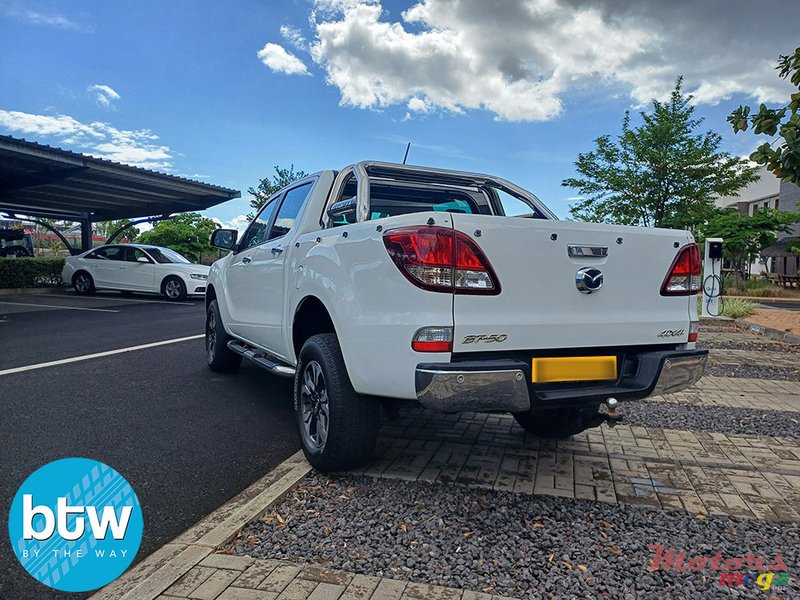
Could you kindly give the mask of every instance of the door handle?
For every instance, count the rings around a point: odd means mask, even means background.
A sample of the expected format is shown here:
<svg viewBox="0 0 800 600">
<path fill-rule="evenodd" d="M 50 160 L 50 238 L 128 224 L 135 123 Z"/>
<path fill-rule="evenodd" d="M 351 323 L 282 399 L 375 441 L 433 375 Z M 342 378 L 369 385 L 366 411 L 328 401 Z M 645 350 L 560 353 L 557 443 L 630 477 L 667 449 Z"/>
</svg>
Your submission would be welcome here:
<svg viewBox="0 0 800 600">
<path fill-rule="evenodd" d="M 248 256 L 246 256 L 242 258 L 242 263 L 245 264 L 250 264 L 252 260 L 252 258 Z"/>
<path fill-rule="evenodd" d="M 271 249 L 271 253 L 274 255 L 278 255 L 282 253 L 283 252 L 283 248 L 279 247 L 274 247 Z"/>
</svg>

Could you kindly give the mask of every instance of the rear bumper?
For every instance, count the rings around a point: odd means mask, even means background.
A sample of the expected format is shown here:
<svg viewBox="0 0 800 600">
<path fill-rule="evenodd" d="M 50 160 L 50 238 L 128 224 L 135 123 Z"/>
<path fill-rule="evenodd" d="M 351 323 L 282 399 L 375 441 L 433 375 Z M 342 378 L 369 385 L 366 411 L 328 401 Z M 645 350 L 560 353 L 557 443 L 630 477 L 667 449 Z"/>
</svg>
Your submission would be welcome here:
<svg viewBox="0 0 800 600">
<path fill-rule="evenodd" d="M 579 382 L 536 384 L 531 383 L 531 365 L 522 361 L 510 360 L 486 360 L 449 363 L 421 364 L 417 366 L 415 382 L 417 398 L 423 406 L 441 412 L 477 411 L 482 412 L 524 412 L 528 410 L 597 405 L 612 397 L 618 400 L 633 400 L 655 395 L 677 392 L 694 384 L 702 377 L 707 361 L 708 350 L 686 350 L 682 351 L 657 351 L 628 354 L 623 357 L 617 380 L 612 382 Z"/>
</svg>

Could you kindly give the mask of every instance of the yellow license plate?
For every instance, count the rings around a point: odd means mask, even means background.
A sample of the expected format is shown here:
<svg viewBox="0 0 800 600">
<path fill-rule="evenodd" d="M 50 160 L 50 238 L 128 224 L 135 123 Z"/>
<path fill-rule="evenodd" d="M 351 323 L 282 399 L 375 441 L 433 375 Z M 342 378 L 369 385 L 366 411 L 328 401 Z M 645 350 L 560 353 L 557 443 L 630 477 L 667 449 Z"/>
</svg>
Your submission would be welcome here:
<svg viewBox="0 0 800 600">
<path fill-rule="evenodd" d="M 532 383 L 539 383 L 575 381 L 605 380 L 615 380 L 617 376 L 617 365 L 616 356 L 591 356 L 589 357 L 545 357 L 532 359 Z"/>
</svg>

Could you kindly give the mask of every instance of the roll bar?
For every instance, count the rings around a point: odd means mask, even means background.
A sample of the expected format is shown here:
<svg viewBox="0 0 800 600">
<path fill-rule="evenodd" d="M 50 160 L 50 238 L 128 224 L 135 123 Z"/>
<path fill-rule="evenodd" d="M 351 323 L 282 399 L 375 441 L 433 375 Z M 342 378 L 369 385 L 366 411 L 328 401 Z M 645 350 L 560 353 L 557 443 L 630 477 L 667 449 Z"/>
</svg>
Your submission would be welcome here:
<svg viewBox="0 0 800 600">
<path fill-rule="evenodd" d="M 363 161 L 341 170 L 337 175 L 327 205 L 326 213 L 327 225 L 335 214 L 340 214 L 343 210 L 352 208 L 352 203 L 345 200 L 332 206 L 331 202 L 340 196 L 344 187 L 351 176 L 355 176 L 357 184 L 356 205 L 356 217 L 358 222 L 367 221 L 370 214 L 370 185 L 374 179 L 417 182 L 466 187 L 493 187 L 519 198 L 551 220 L 557 220 L 556 216 L 532 193 L 502 178 L 483 174 L 375 161 Z"/>
</svg>

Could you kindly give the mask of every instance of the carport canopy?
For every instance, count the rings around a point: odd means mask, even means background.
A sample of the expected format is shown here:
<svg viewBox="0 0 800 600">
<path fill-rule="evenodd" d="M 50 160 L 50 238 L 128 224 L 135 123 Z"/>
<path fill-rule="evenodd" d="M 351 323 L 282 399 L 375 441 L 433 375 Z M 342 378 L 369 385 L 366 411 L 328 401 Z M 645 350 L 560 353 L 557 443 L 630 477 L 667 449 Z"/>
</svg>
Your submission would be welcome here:
<svg viewBox="0 0 800 600">
<path fill-rule="evenodd" d="M 92 223 L 99 221 L 153 217 L 163 217 L 175 213 L 203 210 L 240 196 L 239 191 L 102 159 L 7 136 L 0 136 L 0 212 L 15 216 L 27 216 L 80 222 L 83 250 L 91 247 Z"/>
</svg>

